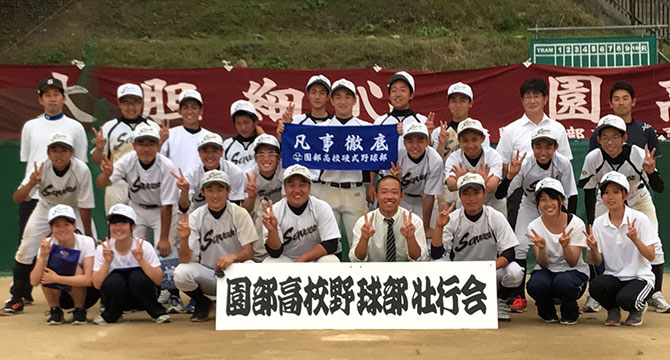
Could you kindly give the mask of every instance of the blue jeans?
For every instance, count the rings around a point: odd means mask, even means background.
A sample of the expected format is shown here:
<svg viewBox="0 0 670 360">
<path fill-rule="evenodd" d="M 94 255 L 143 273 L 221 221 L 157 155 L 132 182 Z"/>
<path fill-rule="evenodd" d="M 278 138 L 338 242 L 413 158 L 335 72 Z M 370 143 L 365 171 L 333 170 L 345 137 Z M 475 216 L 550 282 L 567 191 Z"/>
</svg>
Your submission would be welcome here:
<svg viewBox="0 0 670 360">
<path fill-rule="evenodd" d="M 566 320 L 576 320 L 579 316 L 577 300 L 585 291 L 588 276 L 576 270 L 571 270 L 563 272 L 553 272 L 546 269 L 534 270 L 527 284 L 527 292 L 536 302 L 538 314 L 542 319 L 547 320 L 557 319 L 556 309 L 553 300 L 556 298 L 561 300 L 560 310 L 562 318 Z"/>
</svg>

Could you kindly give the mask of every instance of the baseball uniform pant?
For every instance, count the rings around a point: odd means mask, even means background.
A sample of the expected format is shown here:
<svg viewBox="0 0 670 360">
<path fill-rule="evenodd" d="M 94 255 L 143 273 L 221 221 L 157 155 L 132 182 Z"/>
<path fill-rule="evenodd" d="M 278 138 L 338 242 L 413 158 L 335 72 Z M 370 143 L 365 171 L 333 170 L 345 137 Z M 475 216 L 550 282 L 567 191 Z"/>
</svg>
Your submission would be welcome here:
<svg viewBox="0 0 670 360">
<path fill-rule="evenodd" d="M 137 237 L 143 237 L 148 241 L 153 237 L 153 244 L 156 246 L 161 236 L 161 207 L 150 208 L 146 208 L 132 202 L 129 203 L 136 213 L 136 226 L 133 235 Z M 172 217 L 170 227 L 170 233 L 168 237 L 171 246 L 176 248 L 179 244 L 177 233 L 177 228 L 179 219 L 177 206 L 173 205 Z"/>
<path fill-rule="evenodd" d="M 328 185 L 322 184 L 321 189 L 321 199 L 330 205 L 334 213 L 337 224 L 343 223 L 350 249 L 353 241 L 353 228 L 356 222 L 365 212 L 367 208 L 366 199 L 366 191 L 365 187 L 361 186 L 347 189 L 334 187 Z"/>
<path fill-rule="evenodd" d="M 544 320 L 550 320 L 557 319 L 556 309 L 553 301 L 556 299 L 561 299 L 560 311 L 562 319 L 571 320 L 576 320 L 579 316 L 579 310 L 577 301 L 584 293 L 588 279 L 587 275 L 576 270 L 572 270 L 561 272 L 553 272 L 547 269 L 540 269 L 532 272 L 527 285 L 528 294 L 535 300 L 539 316 Z"/>
<path fill-rule="evenodd" d="M 262 263 L 292 263 L 296 260 L 283 255 L 278 256 L 280 257 L 275 258 L 271 257 L 267 257 Z M 319 263 L 337 263 L 341 262 L 337 255 L 333 254 L 328 254 L 314 261 L 314 262 Z"/>
<path fill-rule="evenodd" d="M 529 204 L 522 203 L 519 208 L 516 220 L 515 233 L 517 239 L 519 243 L 515 248 L 515 259 L 525 260 L 532 245 L 532 242 L 527 238 L 525 234 L 528 233 L 528 226 L 532 221 L 541 216 L 537 208 Z"/>
<path fill-rule="evenodd" d="M 180 290 L 186 293 L 193 291 L 199 288 L 203 294 L 210 296 L 216 296 L 217 277 L 215 275 L 215 270 L 207 267 L 199 263 L 191 262 L 189 263 L 181 263 L 175 268 L 174 277 L 175 286 Z M 255 263 L 251 259 L 243 262 L 246 263 Z"/>
<path fill-rule="evenodd" d="M 263 261 L 268 255 L 263 242 L 263 228 L 262 219 L 263 215 L 262 208 L 259 201 L 257 201 L 254 211 L 250 213 L 255 229 L 260 240 L 253 242 L 253 249 L 254 253 L 253 262 L 259 263 Z"/>
<path fill-rule="evenodd" d="M 622 281 L 611 275 L 601 275 L 592 280 L 590 286 L 589 294 L 607 310 L 619 307 L 626 311 L 642 311 L 646 305 L 646 301 L 651 295 L 653 291 L 653 285 L 642 279 L 638 279 L 626 281 Z"/>
<path fill-rule="evenodd" d="M 506 288 L 513 288 L 518 286 L 521 284 L 522 280 L 525 275 L 522 268 L 518 264 L 514 262 L 510 262 L 509 264 L 501 268 L 496 270 L 496 275 L 497 283 Z"/>
<path fill-rule="evenodd" d="M 119 181 L 105 188 L 105 195 L 104 200 L 105 210 L 105 214 L 109 214 L 109 209 L 114 205 L 119 203 L 124 204 L 128 204 L 129 200 L 128 195 L 128 184 L 124 181 Z"/>
<path fill-rule="evenodd" d="M 109 273 L 103 282 L 100 289 L 101 295 L 101 301 L 105 311 L 100 314 L 106 322 L 113 323 L 117 321 L 125 310 L 145 310 L 154 319 L 162 315 L 166 314 L 166 310 L 157 300 L 157 293 L 155 285 L 143 271 L 140 267 L 127 270 L 116 270 Z"/>
<path fill-rule="evenodd" d="M 421 218 L 423 219 L 423 196 L 419 195 L 418 196 L 406 194 L 403 199 L 399 205 L 409 211 L 410 210 Z"/>
</svg>

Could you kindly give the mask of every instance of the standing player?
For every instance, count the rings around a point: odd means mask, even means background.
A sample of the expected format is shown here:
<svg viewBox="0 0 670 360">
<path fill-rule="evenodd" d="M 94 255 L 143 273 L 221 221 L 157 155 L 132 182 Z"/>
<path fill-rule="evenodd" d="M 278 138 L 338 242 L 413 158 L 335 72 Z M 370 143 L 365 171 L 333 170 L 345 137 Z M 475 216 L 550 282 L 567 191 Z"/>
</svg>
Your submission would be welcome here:
<svg viewBox="0 0 670 360">
<path fill-rule="evenodd" d="M 289 167 L 285 170 L 283 180 L 286 193 L 286 197 L 274 205 L 270 200 L 268 207 L 261 203 L 263 209 L 264 243 L 269 256 L 263 262 L 271 263 L 286 262 L 339 262 L 341 258 L 340 232 L 332 210 L 327 203 L 310 195 L 311 177 L 308 168 L 297 164 Z"/>
<path fill-rule="evenodd" d="M 28 219 L 22 239 L 15 256 L 15 262 L 12 270 L 13 280 L 10 290 L 12 297 L 5 303 L 5 307 L 0 311 L 0 315 L 10 315 L 22 311 L 24 304 L 22 298 L 28 290 L 30 273 L 42 239 L 42 234 L 50 231 L 48 216 L 49 211 L 54 205 L 61 204 L 68 205 L 76 209 L 77 227 L 88 236 L 93 236 L 93 229 L 91 219 L 91 210 L 94 206 L 94 201 L 90 171 L 84 162 L 73 157 L 75 151 L 73 141 L 69 135 L 61 133 L 54 133 L 48 138 L 47 149 L 48 159 L 41 164 L 33 163 L 33 171 L 28 179 L 14 193 L 12 198 L 16 204 L 23 201 L 35 190 L 39 195 L 40 199 L 34 210 Z"/>
<path fill-rule="evenodd" d="M 133 132 L 137 125 L 141 123 L 149 124 L 157 128 L 161 128 L 157 123 L 142 116 L 144 102 L 142 89 L 138 85 L 127 83 L 118 87 L 117 92 L 117 103 L 121 112 L 121 117 L 108 121 L 98 130 L 92 129 L 95 135 L 95 147 L 91 153 L 91 158 L 95 164 L 100 165 L 104 156 L 115 161 L 120 159 L 126 154 L 133 151 Z M 128 184 L 123 181 L 119 181 L 105 189 L 105 211 L 108 212 L 111 207 L 117 203 L 128 204 Z M 162 134 L 167 132 L 163 131 Z"/>
<path fill-rule="evenodd" d="M 183 215 L 178 228 L 180 240 L 179 253 L 180 264 L 175 268 L 174 277 L 177 288 L 183 291 L 195 301 L 195 310 L 190 320 L 194 322 L 208 321 L 213 302 L 206 296 L 216 296 L 216 281 L 215 270 L 225 270 L 232 264 L 238 262 L 251 262 L 254 253 L 252 244 L 259 241 L 249 214 L 244 209 L 228 201 L 227 196 L 230 192 L 230 182 L 226 174 L 219 170 L 211 170 L 204 174 L 200 186 L 206 200 L 206 205 L 198 208 L 190 214 Z"/>
<path fill-rule="evenodd" d="M 485 180 L 481 175 L 474 173 L 467 173 L 458 179 L 458 190 L 462 207 L 450 214 L 454 207 L 453 203 L 449 208 L 445 208 L 438 214 L 434 231 L 431 241 L 431 257 L 436 260 L 441 259 L 448 250 L 448 258 L 452 261 L 495 261 L 497 281 L 499 285 L 498 298 L 498 320 L 503 321 L 510 321 L 509 309 L 506 300 L 507 292 L 520 284 L 525 275 L 519 265 L 513 261 L 514 257 L 514 248 L 518 243 L 513 231 L 502 214 L 491 207 L 484 205 L 486 189 Z"/>
<path fill-rule="evenodd" d="M 229 138 L 224 141 L 223 158 L 232 162 L 238 166 L 244 173 L 254 165 L 254 157 L 252 145 L 257 136 L 263 132 L 261 127 L 257 124 L 258 120 L 254 106 L 250 102 L 243 100 L 238 100 L 233 103 L 230 108 L 230 112 L 233 124 L 238 132 L 238 135 Z"/>
</svg>

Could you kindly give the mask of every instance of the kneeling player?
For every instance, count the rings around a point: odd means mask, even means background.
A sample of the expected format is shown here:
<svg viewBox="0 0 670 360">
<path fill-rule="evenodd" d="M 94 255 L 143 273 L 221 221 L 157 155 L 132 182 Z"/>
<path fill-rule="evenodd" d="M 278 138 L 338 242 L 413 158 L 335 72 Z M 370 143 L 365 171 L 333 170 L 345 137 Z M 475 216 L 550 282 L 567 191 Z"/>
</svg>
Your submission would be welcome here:
<svg viewBox="0 0 670 360">
<path fill-rule="evenodd" d="M 285 170 L 283 179 L 286 194 L 286 198 L 273 205 L 270 200 L 268 208 L 261 202 L 263 210 L 264 239 L 267 251 L 270 256 L 262 262 L 339 262 L 341 258 L 340 232 L 335 219 L 333 211 L 327 203 L 310 195 L 311 187 L 310 171 L 305 167 L 300 165 L 292 165 Z"/>
<path fill-rule="evenodd" d="M 177 288 L 183 291 L 195 301 L 195 310 L 191 317 L 192 322 L 208 321 L 212 302 L 207 296 L 216 296 L 216 283 L 215 270 L 224 270 L 236 262 L 250 262 L 254 254 L 253 244 L 258 238 L 249 215 L 246 210 L 227 200 L 230 191 L 230 182 L 227 175 L 219 170 L 212 170 L 203 175 L 201 187 L 207 206 L 201 206 L 190 214 L 183 215 L 178 228 L 178 233 L 180 238 L 179 255 L 180 264 L 175 268 L 174 281 Z"/>
<path fill-rule="evenodd" d="M 504 215 L 491 207 L 483 204 L 486 196 L 484 177 L 475 173 L 467 173 L 458 179 L 457 186 L 462 207 L 456 210 L 450 215 L 453 205 L 447 209 L 446 206 L 437 216 L 435 229 L 431 241 L 431 257 L 436 260 L 442 257 L 446 249 L 450 249 L 449 259 L 453 261 L 495 261 L 497 280 L 500 285 L 498 293 L 498 320 L 503 321 L 510 321 L 509 308 L 506 302 L 507 295 L 510 289 L 520 285 L 524 275 L 522 268 L 514 261 L 514 249 L 518 242 Z"/>
</svg>

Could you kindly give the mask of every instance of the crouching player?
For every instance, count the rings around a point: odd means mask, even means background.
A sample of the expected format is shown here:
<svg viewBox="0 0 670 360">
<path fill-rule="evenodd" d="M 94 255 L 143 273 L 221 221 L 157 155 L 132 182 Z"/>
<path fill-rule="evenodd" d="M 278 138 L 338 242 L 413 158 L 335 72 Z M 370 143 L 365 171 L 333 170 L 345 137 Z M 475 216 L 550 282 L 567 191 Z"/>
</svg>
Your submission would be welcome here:
<svg viewBox="0 0 670 360">
<path fill-rule="evenodd" d="M 63 324 L 63 309 L 74 308 L 72 322 L 74 324 L 83 324 L 87 323 L 86 310 L 95 304 L 99 297 L 99 293 L 92 285 L 93 260 L 95 253 L 96 241 L 90 237 L 75 233 L 76 227 L 76 217 L 72 207 L 65 205 L 56 205 L 49 210 L 48 219 L 52 235 L 48 240 L 43 233 L 35 267 L 30 275 L 31 285 L 35 287 L 41 284 L 45 298 L 50 308 L 50 315 L 47 321 L 48 324 Z M 62 264 L 66 261 L 61 261 L 61 269 L 51 258 L 52 247 L 57 245 L 67 252 L 68 264 Z M 76 264 L 75 272 L 71 275 L 59 274 L 59 270 L 64 270 L 62 265 L 68 266 Z M 56 268 L 48 267 L 52 263 Z"/>
<path fill-rule="evenodd" d="M 201 206 L 190 214 L 183 215 L 178 227 L 178 234 L 180 239 L 179 254 L 179 263 L 174 272 L 174 281 L 177 288 L 183 291 L 195 301 L 195 310 L 191 317 L 191 321 L 196 322 L 208 321 L 213 302 L 206 296 L 215 296 L 217 279 L 214 270 L 224 270 L 236 262 L 253 262 L 253 243 L 259 239 L 250 216 L 245 209 L 227 200 L 231 190 L 229 177 L 221 170 L 210 170 L 203 175 L 201 189 L 207 206 Z"/>
<path fill-rule="evenodd" d="M 608 313 L 605 326 L 618 326 L 621 320 L 620 309 L 630 312 L 625 324 L 629 326 L 642 326 L 646 301 L 653 293 L 655 277 L 650 263 L 655 259 L 655 247 L 660 241 L 657 233 L 646 214 L 628 207 L 625 203 L 629 194 L 629 182 L 626 175 L 613 171 L 604 175 L 599 183 L 603 203 L 607 208 L 607 212 L 595 219 L 590 233 L 586 233 L 588 246 L 587 261 L 597 266 L 604 262 L 605 270 L 603 274 L 593 279 L 590 285 L 590 295 L 604 307 Z"/>
<path fill-rule="evenodd" d="M 486 183 L 483 177 L 476 173 L 467 173 L 458 179 L 457 186 L 462 206 L 450 214 L 455 205 L 445 208 L 438 214 L 434 231 L 431 241 L 431 257 L 436 260 L 441 258 L 447 249 L 451 249 L 448 256 L 451 261 L 495 261 L 497 281 L 500 285 L 498 293 L 498 321 L 510 321 L 509 308 L 506 302 L 507 296 L 512 288 L 519 286 L 525 274 L 520 266 L 514 261 L 515 249 L 518 242 L 504 215 L 491 207 L 484 204 Z"/>
</svg>

